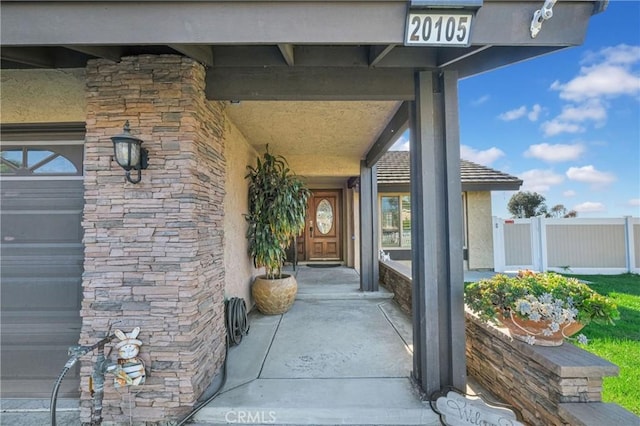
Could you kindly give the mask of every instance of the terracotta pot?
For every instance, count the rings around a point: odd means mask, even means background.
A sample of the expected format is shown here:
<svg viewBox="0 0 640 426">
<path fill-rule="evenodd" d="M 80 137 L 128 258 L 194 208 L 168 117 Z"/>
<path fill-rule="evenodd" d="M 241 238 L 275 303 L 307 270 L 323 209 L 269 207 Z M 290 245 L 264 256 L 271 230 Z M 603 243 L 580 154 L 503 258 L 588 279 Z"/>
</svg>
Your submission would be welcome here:
<svg viewBox="0 0 640 426">
<path fill-rule="evenodd" d="M 256 302 L 256 306 L 261 313 L 269 315 L 275 315 L 287 312 L 291 307 L 294 302 L 297 291 L 297 283 L 294 276 L 283 274 L 281 279 L 269 279 L 265 276 L 259 276 L 255 278 L 252 288 L 252 294 Z"/>
<path fill-rule="evenodd" d="M 569 337 L 580 331 L 584 326 L 584 324 L 577 322 L 561 325 L 560 330 L 548 336 L 544 335 L 543 330 L 547 329 L 551 323 L 550 321 L 537 321 L 525 320 L 513 315 L 506 317 L 499 315 L 499 318 L 503 325 L 508 328 L 512 337 L 526 342 L 528 337 L 535 337 L 534 345 L 547 346 L 559 346 L 563 344 L 564 338 Z"/>
</svg>

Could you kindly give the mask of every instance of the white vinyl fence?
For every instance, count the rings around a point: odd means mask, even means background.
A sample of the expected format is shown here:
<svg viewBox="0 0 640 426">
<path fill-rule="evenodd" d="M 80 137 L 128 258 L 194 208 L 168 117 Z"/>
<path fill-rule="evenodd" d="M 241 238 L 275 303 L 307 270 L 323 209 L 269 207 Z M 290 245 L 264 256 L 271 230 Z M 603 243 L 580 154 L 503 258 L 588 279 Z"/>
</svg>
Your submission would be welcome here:
<svg viewBox="0 0 640 426">
<path fill-rule="evenodd" d="M 494 267 L 496 272 L 516 271 L 522 269 L 589 274 L 616 274 L 628 272 L 640 273 L 640 218 L 631 217 L 594 219 L 576 218 L 553 219 L 540 217 L 525 219 L 504 219 L 493 217 Z"/>
</svg>

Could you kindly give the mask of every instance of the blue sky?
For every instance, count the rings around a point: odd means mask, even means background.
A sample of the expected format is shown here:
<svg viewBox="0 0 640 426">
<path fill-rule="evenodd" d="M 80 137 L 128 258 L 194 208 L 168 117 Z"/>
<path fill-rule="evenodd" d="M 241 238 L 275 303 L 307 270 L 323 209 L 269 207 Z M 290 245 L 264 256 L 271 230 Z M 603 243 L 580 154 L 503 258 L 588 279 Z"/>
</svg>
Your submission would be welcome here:
<svg viewBox="0 0 640 426">
<path fill-rule="evenodd" d="M 522 190 L 537 191 L 545 196 L 548 207 L 561 204 L 578 212 L 578 217 L 605 217 L 640 216 L 640 1 L 611 0 L 606 11 L 591 18 L 584 44 L 462 80 L 459 85 L 461 157 L 515 175 L 524 180 Z M 506 205 L 513 192 L 493 193 L 493 215 L 509 218 Z M 404 134 L 392 149 L 408 150 L 408 135 Z"/>
</svg>

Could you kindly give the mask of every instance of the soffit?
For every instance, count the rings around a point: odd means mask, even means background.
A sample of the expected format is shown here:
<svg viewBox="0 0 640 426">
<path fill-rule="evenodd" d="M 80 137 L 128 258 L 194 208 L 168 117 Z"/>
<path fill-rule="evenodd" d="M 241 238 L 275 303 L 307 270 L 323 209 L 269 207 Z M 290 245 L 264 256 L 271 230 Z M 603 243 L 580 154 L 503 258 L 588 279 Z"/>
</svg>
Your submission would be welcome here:
<svg viewBox="0 0 640 426">
<path fill-rule="evenodd" d="M 285 155 L 295 173 L 307 176 L 339 176 L 344 177 L 359 175 L 360 162 L 398 108 L 401 103 L 392 101 L 243 101 L 238 104 L 229 104 L 226 111 L 228 117 L 258 152 L 265 152 L 267 143 L 272 153 Z"/>
<path fill-rule="evenodd" d="M 529 35 L 533 13 L 545 3 L 541 0 L 485 0 L 475 16 L 469 47 L 403 47 L 408 4 L 407 0 L 349 1 L 338 0 L 316 1 L 295 0 L 281 1 L 55 1 L 4 1 L 0 2 L 0 40 L 3 67 L 30 67 L 63 68 L 82 66 L 89 59 L 98 57 L 116 61 L 123 56 L 147 53 L 177 53 L 189 56 L 211 68 L 209 79 L 219 83 L 208 88 L 209 99 L 241 99 L 223 88 L 229 85 L 244 99 L 271 100 L 276 96 L 298 100 L 305 95 L 297 90 L 281 94 L 292 82 L 313 72 L 312 80 L 324 79 L 327 89 L 346 78 L 356 83 L 368 79 L 373 83 L 390 80 L 390 87 L 377 89 L 382 92 L 348 93 L 349 99 L 372 100 L 406 99 L 412 95 L 411 85 L 406 83 L 406 76 L 418 70 L 433 69 L 455 70 L 464 77 L 582 43 L 590 17 L 601 10 L 606 0 L 571 0 L 559 2 L 554 6 L 553 18 L 544 23 L 544 30 L 534 39 Z M 316 85 L 304 85 L 309 99 L 336 100 L 345 88 L 341 87 L 332 92 L 315 92 Z M 284 79 L 288 81 L 274 92 L 252 93 L 263 84 L 272 84 Z M 239 75 L 255 83 L 248 92 L 233 85 Z"/>
<path fill-rule="evenodd" d="M 403 47 L 408 0 L 250 1 L 246 0 L 142 1 L 4 1 L 0 2 L 1 68 L 69 68 L 85 66 L 88 60 L 96 58 L 118 61 L 124 56 L 146 54 L 179 54 L 190 57 L 207 67 L 207 99 L 227 101 L 242 100 L 241 104 L 229 107 L 229 117 L 260 152 L 266 144 L 286 155 L 296 172 L 308 175 L 350 176 L 359 174 L 359 163 L 372 145 L 377 155 L 386 150 L 406 120 L 406 113 L 393 116 L 399 101 L 412 101 L 415 95 L 414 78 L 418 71 L 453 71 L 462 78 L 582 43 L 590 17 L 601 10 L 605 0 L 569 0 L 556 3 L 553 15 L 536 38 L 531 38 L 529 28 L 533 13 L 543 5 L 543 0 L 485 0 L 478 11 L 468 47 Z M 370 155 L 366 162 L 373 163 L 375 155 Z"/>
</svg>

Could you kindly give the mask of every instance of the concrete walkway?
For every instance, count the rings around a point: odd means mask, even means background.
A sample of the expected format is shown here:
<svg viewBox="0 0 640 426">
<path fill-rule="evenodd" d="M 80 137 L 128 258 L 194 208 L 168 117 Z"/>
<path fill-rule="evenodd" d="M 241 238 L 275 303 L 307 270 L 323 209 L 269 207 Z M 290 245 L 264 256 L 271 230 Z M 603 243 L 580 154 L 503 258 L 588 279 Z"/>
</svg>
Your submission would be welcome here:
<svg viewBox="0 0 640 426">
<path fill-rule="evenodd" d="M 221 394 L 195 416 L 192 424 L 225 424 L 229 423 L 315 425 L 335 424 L 380 425 L 440 425 L 438 417 L 421 398 L 409 379 L 412 367 L 412 322 L 391 300 L 392 294 L 381 287 L 378 293 L 359 292 L 359 275 L 351 268 L 314 268 L 300 265 L 296 272 L 299 284 L 297 300 L 291 310 L 284 315 L 265 316 L 253 311 L 250 315 L 251 330 L 240 345 L 230 349 L 227 382 Z M 49 400 L 1 400 L 0 425 L 49 425 Z M 58 400 L 58 425 L 79 425 L 78 400 Z M 477 393 L 483 390 L 471 383 L 467 392 Z"/>
<path fill-rule="evenodd" d="M 359 291 L 359 277 L 354 270 L 346 268 L 315 268 L 300 266 L 297 271 L 299 286 L 298 299 L 290 311 L 283 315 L 265 316 L 255 312 L 250 313 L 251 330 L 240 345 L 229 350 L 228 381 L 221 394 L 194 417 L 197 424 L 223 424 L 240 420 L 251 425 L 260 423 L 307 425 L 347 424 L 358 425 L 439 425 L 438 417 L 425 402 L 421 401 L 409 378 L 412 369 L 411 342 L 411 325 L 391 300 L 390 292 L 364 293 Z"/>
</svg>

